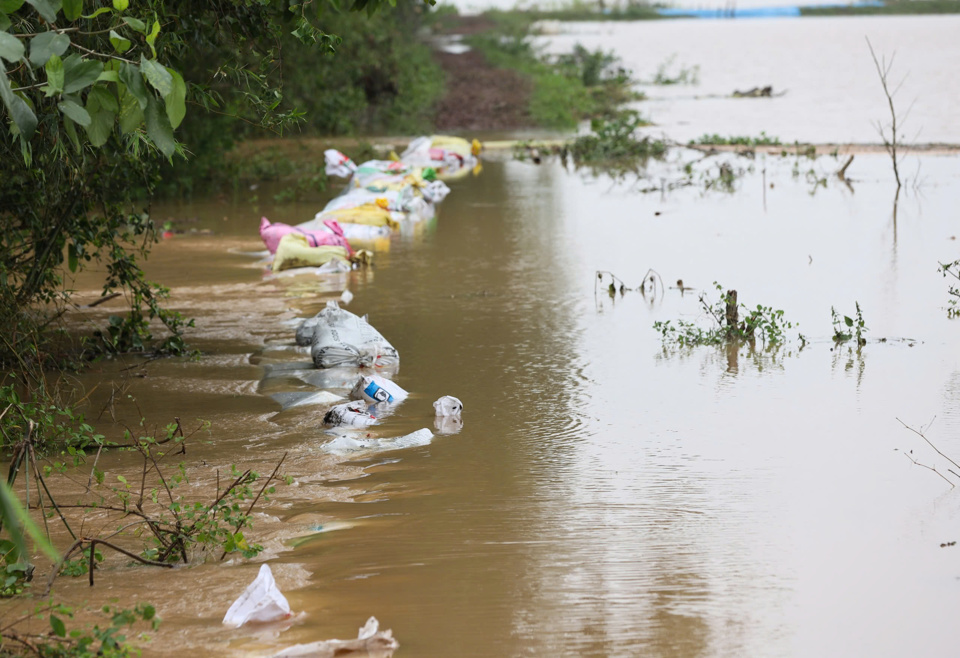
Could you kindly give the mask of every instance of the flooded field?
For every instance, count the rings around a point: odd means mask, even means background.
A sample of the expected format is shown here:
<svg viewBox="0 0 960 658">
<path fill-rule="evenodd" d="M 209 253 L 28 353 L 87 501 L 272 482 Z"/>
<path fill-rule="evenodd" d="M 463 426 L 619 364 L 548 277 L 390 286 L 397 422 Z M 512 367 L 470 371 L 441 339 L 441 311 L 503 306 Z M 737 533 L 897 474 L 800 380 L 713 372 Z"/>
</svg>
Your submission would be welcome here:
<svg viewBox="0 0 960 658">
<path fill-rule="evenodd" d="M 957 321 L 946 318 L 947 284 L 936 264 L 960 258 L 960 159 L 955 155 L 910 156 L 903 166 L 911 178 L 896 202 L 888 157 L 858 152 L 845 185 L 833 175 L 843 159 L 721 154 L 699 162 L 697 183 L 670 191 L 671 176 L 702 154 L 673 151 L 670 161 L 623 180 L 566 169 L 556 158 L 537 165 L 490 152 L 480 174 L 455 182 L 436 219 L 379 245 L 373 270 L 330 276 L 270 276 L 260 261 L 259 216 L 295 224 L 311 218 L 323 201 L 274 204 L 266 187 L 229 197 L 153 207 L 154 216 L 178 231 L 155 247 L 147 275 L 171 287 L 172 306 L 198 322 L 188 337 L 199 359 L 102 361 L 78 379 L 89 395 L 88 413 L 113 439 L 144 417 L 152 423 L 211 421 L 182 455 L 197 495 L 208 495 L 232 464 L 266 473 L 287 453 L 282 471 L 295 479 L 261 505 L 249 538 L 266 546 L 259 558 L 154 571 L 109 557 L 91 590 L 85 578 L 59 577 L 55 589 L 67 603 L 98 608 L 109 600 L 151 602 L 164 620 L 143 655 L 267 655 L 298 642 L 353 637 L 371 614 L 395 632 L 402 656 L 888 656 L 948 654 L 960 639 L 953 615 L 960 601 L 960 546 L 960 493 L 904 456 L 944 470 L 950 465 L 896 419 L 918 428 L 936 419 L 926 434 L 945 454 L 960 458 L 960 356 Z M 355 295 L 348 310 L 366 315 L 402 355 L 395 380 L 412 395 L 372 433 L 392 438 L 426 427 L 435 433 L 430 445 L 345 459 L 324 452 L 323 403 L 283 409 L 282 401 L 334 385 L 310 379 L 309 355 L 293 347 L 294 328 L 347 288 Z M 676 118 L 676 135 L 724 132 L 872 142 L 868 120 L 883 113 L 879 96 L 849 116 L 805 113 L 803 123 L 788 117 L 816 106 L 788 79 L 718 78 L 690 31 L 683 60 L 701 65 L 704 89 L 771 83 L 792 88 L 784 99 L 734 102 L 665 98 L 661 126 Z M 653 322 L 682 319 L 709 325 L 698 294 L 717 300 L 713 282 L 738 290 L 740 302 L 779 308 L 795 326 L 779 349 L 665 346 Z M 281 626 L 227 630 L 220 619 L 266 559 L 298 616 Z M 859 302 L 867 329 L 865 346 L 834 345 L 831 308 L 850 316 Z M 432 402 L 442 395 L 457 395 L 465 406 L 463 427 L 448 434 L 434 424 Z M 635 288 L 653 268 L 667 287 L 611 295 L 597 284 L 597 270 L 610 271 Z M 135 454 L 109 454 L 100 459 L 108 481 L 141 473 Z M 737 110 L 782 101 L 798 106 L 740 125 Z M 941 140 L 960 141 L 946 111 L 934 112 Z M 88 300 L 98 294 L 96 271 L 74 284 Z M 735 174 L 726 188 L 705 185 L 725 165 Z M 88 319 L 103 323 L 109 303 L 85 312 Z M 870 71 L 841 69 L 871 88 Z M 836 75 L 794 55 L 810 67 L 805 75 Z M 642 26 L 599 26 L 606 36 Z M 931 42 L 941 37 L 938 17 L 930 27 Z M 659 41 L 643 40 L 659 62 Z M 848 46 L 860 56 L 862 35 Z"/>
<path fill-rule="evenodd" d="M 905 16 L 901 17 L 818 18 L 721 21 L 689 20 L 563 24 L 560 35 L 542 39 L 549 52 L 569 52 L 575 43 L 616 53 L 640 80 L 652 81 L 660 67 L 674 59 L 665 72 L 675 76 L 682 68 L 699 67 L 699 85 L 642 86 L 650 100 L 635 106 L 656 124 L 648 130 L 653 134 L 664 133 L 684 143 L 707 134 L 756 137 L 762 131 L 785 142 L 881 143 L 875 123 L 889 123 L 889 113 L 865 39 L 869 38 L 879 57 L 893 58 L 891 88 L 902 84 L 896 94 L 896 104 L 905 117 L 902 139 L 922 143 L 960 143 L 960 127 L 947 108 L 960 105 L 960 87 L 947 62 L 960 61 L 960 16 Z M 769 86 L 781 97 L 748 99 L 730 97 L 734 91 Z"/>
</svg>

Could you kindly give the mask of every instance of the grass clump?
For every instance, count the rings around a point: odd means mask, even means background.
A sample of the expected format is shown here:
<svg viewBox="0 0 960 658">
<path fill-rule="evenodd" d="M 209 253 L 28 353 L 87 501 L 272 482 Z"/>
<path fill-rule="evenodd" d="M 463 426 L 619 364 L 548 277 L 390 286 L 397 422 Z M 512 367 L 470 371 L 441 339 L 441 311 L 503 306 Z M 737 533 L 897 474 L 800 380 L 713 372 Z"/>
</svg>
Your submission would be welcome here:
<svg viewBox="0 0 960 658">
<path fill-rule="evenodd" d="M 722 136 L 718 134 L 706 134 L 695 140 L 688 142 L 692 145 L 728 146 L 729 145 L 754 147 L 759 146 L 778 146 L 782 144 L 779 138 L 769 136 L 762 130 L 758 137 L 740 136 Z"/>
<path fill-rule="evenodd" d="M 591 133 L 576 138 L 569 146 L 569 151 L 577 164 L 591 165 L 627 161 L 646 160 L 650 158 L 660 158 L 666 153 L 667 147 L 663 141 L 651 139 L 647 136 L 637 138 L 636 129 L 649 123 L 633 110 L 625 110 L 608 119 L 594 119 L 591 123 Z"/>
</svg>

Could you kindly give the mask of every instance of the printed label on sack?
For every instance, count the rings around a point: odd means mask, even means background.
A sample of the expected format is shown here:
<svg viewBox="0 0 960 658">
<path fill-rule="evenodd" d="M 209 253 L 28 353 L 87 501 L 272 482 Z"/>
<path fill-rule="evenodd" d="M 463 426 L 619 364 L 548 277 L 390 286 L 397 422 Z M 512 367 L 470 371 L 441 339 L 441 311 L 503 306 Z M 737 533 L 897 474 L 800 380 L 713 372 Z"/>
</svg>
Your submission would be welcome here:
<svg viewBox="0 0 960 658">
<path fill-rule="evenodd" d="M 393 396 L 374 382 L 372 382 L 364 389 L 364 393 L 369 397 L 379 402 L 393 402 Z"/>
</svg>

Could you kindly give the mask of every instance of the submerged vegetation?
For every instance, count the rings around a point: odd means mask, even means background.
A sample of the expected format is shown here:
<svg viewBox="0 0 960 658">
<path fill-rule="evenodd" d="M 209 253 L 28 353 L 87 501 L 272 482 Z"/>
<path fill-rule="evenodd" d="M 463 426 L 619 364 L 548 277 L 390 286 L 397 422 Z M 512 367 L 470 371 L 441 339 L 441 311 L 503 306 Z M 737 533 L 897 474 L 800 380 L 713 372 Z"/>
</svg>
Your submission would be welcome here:
<svg viewBox="0 0 960 658">
<path fill-rule="evenodd" d="M 726 137 L 716 134 L 710 135 L 706 134 L 695 140 L 690 141 L 690 145 L 730 146 L 728 145 L 753 147 L 760 146 L 778 146 L 782 144 L 779 138 L 766 135 L 765 131 L 761 131 L 758 137 L 738 136 L 730 136 Z"/>
<path fill-rule="evenodd" d="M 960 317 L 960 286 L 951 282 L 948 287 L 947 316 L 951 318 L 956 318 Z M 947 263 L 940 263 L 938 270 L 944 277 L 950 277 L 960 282 L 960 259 Z"/>
</svg>

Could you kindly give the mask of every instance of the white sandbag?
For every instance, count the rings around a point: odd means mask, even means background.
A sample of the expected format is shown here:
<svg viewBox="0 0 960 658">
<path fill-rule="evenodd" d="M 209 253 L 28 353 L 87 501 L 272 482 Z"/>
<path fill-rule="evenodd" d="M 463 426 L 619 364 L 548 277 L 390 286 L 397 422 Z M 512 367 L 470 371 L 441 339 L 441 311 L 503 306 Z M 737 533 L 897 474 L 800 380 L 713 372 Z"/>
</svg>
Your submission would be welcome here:
<svg viewBox="0 0 960 658">
<path fill-rule="evenodd" d="M 319 315 L 303 320 L 296 330 L 295 341 L 298 346 L 310 346 L 313 341 L 313 337 L 315 329 L 319 321 L 320 315 Z"/>
<path fill-rule="evenodd" d="M 436 416 L 434 420 L 434 425 L 438 434 L 445 435 L 449 435 L 459 433 L 463 427 L 463 421 L 461 417 L 457 416 Z"/>
<path fill-rule="evenodd" d="M 334 149 L 329 149 L 324 152 L 325 162 L 325 172 L 327 176 L 346 178 L 351 177 L 357 168 L 356 164 L 348 157 L 342 153 Z"/>
<path fill-rule="evenodd" d="M 399 355 L 396 349 L 374 328 L 365 320 L 339 307 L 334 300 L 319 315 L 319 320 L 314 330 L 311 353 L 315 366 L 319 368 L 327 368 L 341 366 L 370 367 L 395 365 L 399 363 Z"/>
<path fill-rule="evenodd" d="M 359 453 L 388 451 L 427 445 L 432 441 L 433 434 L 428 428 L 423 428 L 410 434 L 399 437 L 389 438 L 360 438 L 344 435 L 339 436 L 322 446 L 321 450 L 330 454 L 341 456 L 346 456 Z"/>
<path fill-rule="evenodd" d="M 450 188 L 443 182 L 438 180 L 429 183 L 421 189 L 423 196 L 429 203 L 436 204 L 441 203 L 450 192 Z"/>
<path fill-rule="evenodd" d="M 364 626 L 359 630 L 357 639 L 351 640 L 329 640 L 295 645 L 275 654 L 273 658 L 328 658 L 355 653 L 374 656 L 383 656 L 390 655 L 399 648 L 399 644 L 392 634 L 392 630 L 379 631 L 379 621 L 374 617 L 370 617 Z"/>
<path fill-rule="evenodd" d="M 365 403 L 361 401 L 354 400 L 349 402 L 336 405 L 329 410 L 325 415 L 323 421 L 324 425 L 331 427 L 341 426 L 354 427 L 368 427 L 377 423 L 377 418 L 370 414 Z"/>
<path fill-rule="evenodd" d="M 287 600 L 277 587 L 270 568 L 268 564 L 263 564 L 257 577 L 231 606 L 225 616 L 222 623 L 232 627 L 238 627 L 249 622 L 269 622 L 278 621 L 291 616 L 292 612 Z"/>
<path fill-rule="evenodd" d="M 342 399 L 342 396 L 333 393 L 328 391 L 283 391 L 270 394 L 270 397 L 281 405 L 282 410 L 311 405 L 328 405 Z"/>
<path fill-rule="evenodd" d="M 379 375 L 360 376 L 350 394 L 351 400 L 363 400 L 370 404 L 385 402 L 389 404 L 397 404 L 408 398 L 408 393 L 397 384 Z"/>
<path fill-rule="evenodd" d="M 459 399 L 452 396 L 443 396 L 434 402 L 435 414 L 442 417 L 460 417 L 463 407 L 462 403 Z"/>
</svg>

